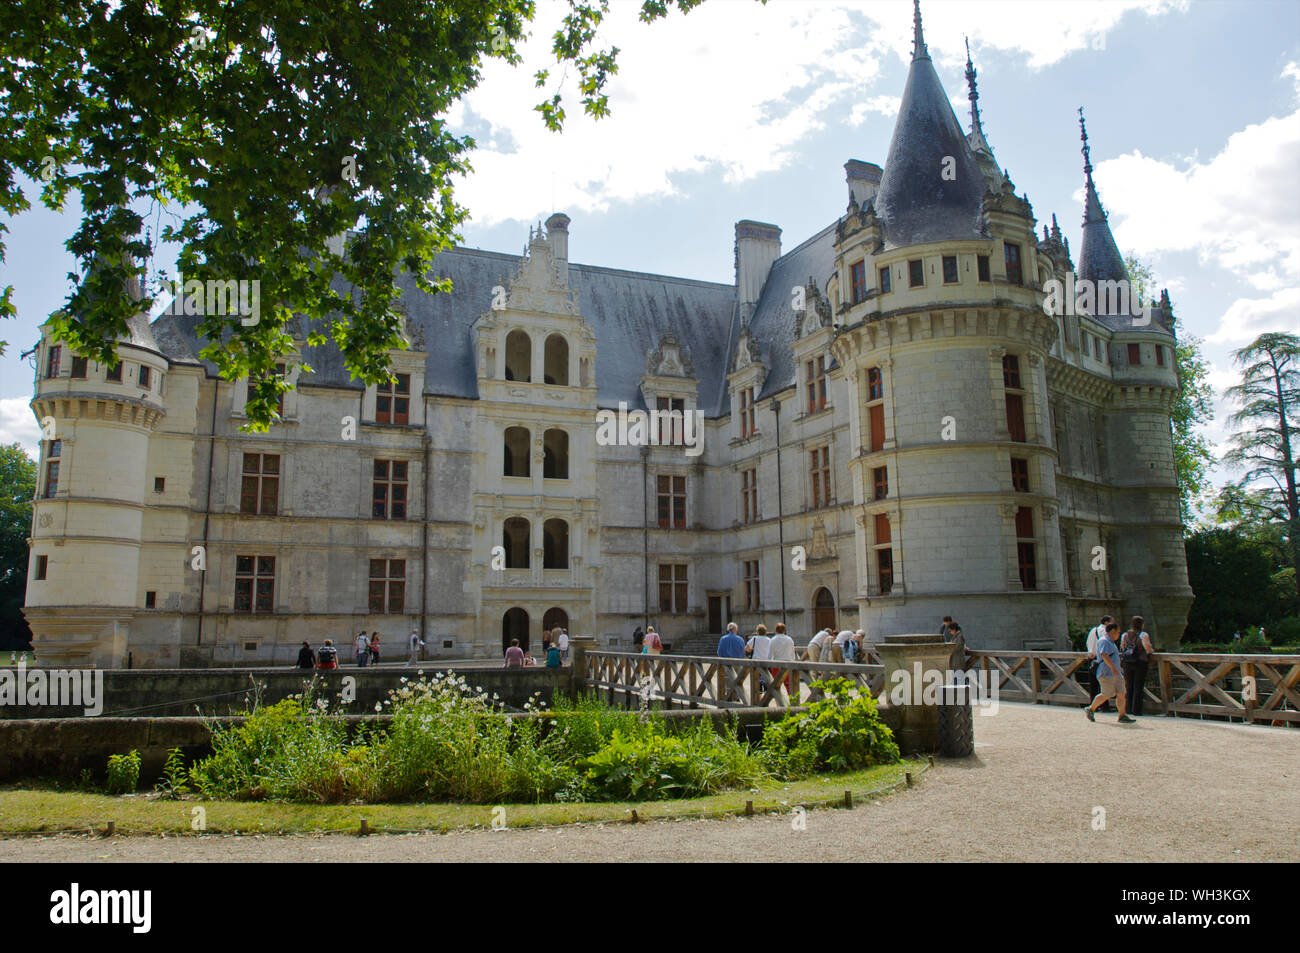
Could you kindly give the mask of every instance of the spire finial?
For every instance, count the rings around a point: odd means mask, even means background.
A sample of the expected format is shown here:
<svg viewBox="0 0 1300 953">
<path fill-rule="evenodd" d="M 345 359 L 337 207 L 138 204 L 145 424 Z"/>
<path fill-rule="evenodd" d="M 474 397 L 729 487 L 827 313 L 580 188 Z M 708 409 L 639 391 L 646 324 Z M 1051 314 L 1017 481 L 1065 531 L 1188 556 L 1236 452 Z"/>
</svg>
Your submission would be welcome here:
<svg viewBox="0 0 1300 953">
<path fill-rule="evenodd" d="M 914 0 L 914 43 L 913 60 L 925 58 L 928 58 L 928 51 L 923 37 L 922 24 L 919 0 Z"/>
<path fill-rule="evenodd" d="M 967 61 L 965 74 L 968 85 L 972 125 L 971 132 L 983 135 L 977 100 L 979 96 L 976 82 L 977 72 L 973 66 L 970 53 L 968 37 L 966 40 Z"/>
<path fill-rule="evenodd" d="M 1078 110 L 1081 133 L 1082 147 L 1082 152 L 1084 159 L 1084 167 L 1086 182 L 1089 188 L 1093 188 L 1092 172 L 1093 170 L 1090 161 L 1090 153 L 1083 110 L 1081 105 Z"/>
</svg>

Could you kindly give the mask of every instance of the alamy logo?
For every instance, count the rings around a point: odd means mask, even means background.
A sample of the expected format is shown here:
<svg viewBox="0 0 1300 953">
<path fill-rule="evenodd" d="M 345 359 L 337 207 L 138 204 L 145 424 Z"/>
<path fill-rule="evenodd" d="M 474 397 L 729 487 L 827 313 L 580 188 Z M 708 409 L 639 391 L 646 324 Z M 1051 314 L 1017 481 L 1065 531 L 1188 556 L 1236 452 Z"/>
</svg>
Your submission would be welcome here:
<svg viewBox="0 0 1300 953">
<path fill-rule="evenodd" d="M 1112 315 L 1128 314 L 1133 317 L 1133 327 L 1143 327 L 1151 325 L 1152 309 L 1150 305 L 1141 305 L 1139 295 L 1129 280 L 1094 282 L 1088 279 L 1077 279 L 1072 271 L 1064 283 L 1056 279 L 1050 279 L 1043 284 L 1045 296 L 1042 306 L 1045 313 L 1052 316 L 1105 314 Z"/>
<path fill-rule="evenodd" d="M 38 668 L 28 671 L 24 657 L 14 669 L 0 669 L 0 706 L 13 706 L 20 707 L 32 705 L 60 707 L 82 707 L 84 716 L 93 717 L 102 713 L 104 670 L 74 669 L 70 670 Z"/>
<path fill-rule="evenodd" d="M 136 934 L 149 933 L 151 926 L 151 890 L 81 890 L 78 883 L 73 882 L 68 890 L 56 890 L 51 895 L 50 923 L 61 925 L 94 924 L 130 924 Z"/>
<path fill-rule="evenodd" d="M 890 677 L 890 684 L 884 693 L 892 706 L 912 705 L 973 704 L 979 708 L 981 715 L 995 715 L 999 707 L 999 680 L 990 678 L 989 672 L 978 669 L 941 671 L 937 669 L 923 670 L 921 662 L 914 662 L 911 670 L 902 668 L 895 670 Z"/>
<path fill-rule="evenodd" d="M 181 274 L 172 285 L 173 298 L 164 313 L 175 315 L 240 315 L 242 326 L 254 326 L 260 322 L 260 280 L 185 280 Z"/>
<path fill-rule="evenodd" d="M 685 446 L 685 456 L 696 457 L 703 453 L 704 414 L 702 410 L 687 411 L 677 410 L 628 411 L 627 401 L 620 401 L 617 412 L 605 409 L 596 412 L 596 443 L 601 446 Z"/>
</svg>

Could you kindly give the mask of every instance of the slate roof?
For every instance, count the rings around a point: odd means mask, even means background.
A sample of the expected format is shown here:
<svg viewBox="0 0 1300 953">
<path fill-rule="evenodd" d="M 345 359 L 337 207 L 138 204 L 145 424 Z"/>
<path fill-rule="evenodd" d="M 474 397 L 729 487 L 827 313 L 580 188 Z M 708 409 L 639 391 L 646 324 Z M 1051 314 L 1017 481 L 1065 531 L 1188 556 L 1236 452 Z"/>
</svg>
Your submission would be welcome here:
<svg viewBox="0 0 1300 953">
<path fill-rule="evenodd" d="M 700 405 L 711 417 L 716 414 L 728 364 L 728 346 L 737 298 L 734 285 L 623 271 L 570 263 L 569 280 L 581 314 L 595 331 L 597 342 L 596 378 L 598 406 L 611 408 L 626 400 L 631 408 L 645 408 L 639 389 L 649 352 L 659 345 L 664 334 L 675 334 L 692 359 L 699 382 Z M 431 275 L 452 278 L 453 290 L 448 294 L 428 295 L 418 290 L 409 274 L 397 277 L 407 315 L 407 327 L 414 349 L 426 350 L 426 394 L 477 399 L 476 366 L 470 326 L 490 305 L 494 285 L 508 285 L 522 256 L 456 247 L 440 254 L 432 263 Z M 168 357 L 193 362 L 202 345 L 195 330 L 200 317 L 164 314 L 154 322 L 154 330 Z M 352 380 L 339 351 L 332 344 L 322 348 L 304 348 L 303 359 L 315 369 L 299 382 L 361 390 L 362 384 Z M 203 361 L 210 373 L 217 373 L 214 364 Z"/>
</svg>

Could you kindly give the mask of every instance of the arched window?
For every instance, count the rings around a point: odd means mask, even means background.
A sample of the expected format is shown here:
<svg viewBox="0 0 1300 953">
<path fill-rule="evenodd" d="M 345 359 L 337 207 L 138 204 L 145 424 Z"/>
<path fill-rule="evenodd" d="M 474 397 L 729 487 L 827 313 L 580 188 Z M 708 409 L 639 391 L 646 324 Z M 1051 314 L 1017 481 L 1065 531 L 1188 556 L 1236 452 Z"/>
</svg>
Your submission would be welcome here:
<svg viewBox="0 0 1300 953">
<path fill-rule="evenodd" d="M 509 333 L 506 340 L 506 365 L 505 376 L 508 381 L 531 382 L 531 339 L 525 331 L 517 329 Z"/>
<path fill-rule="evenodd" d="M 506 429 L 504 436 L 503 459 L 503 476 L 526 477 L 531 475 L 529 449 L 530 433 L 525 427 L 514 426 Z"/>
<path fill-rule="evenodd" d="M 552 607 L 545 612 L 542 624 L 544 632 L 549 632 L 557 627 L 561 627 L 567 629 L 568 623 L 568 618 L 567 613 L 564 609 L 557 607 Z"/>
<path fill-rule="evenodd" d="M 569 560 L 569 528 L 566 521 L 556 518 L 545 520 L 543 529 L 544 535 L 544 569 L 567 569 Z"/>
<path fill-rule="evenodd" d="M 529 646 L 529 617 L 527 612 L 519 607 L 512 607 L 503 615 L 502 628 L 503 650 L 511 645 L 511 639 L 518 639 L 521 648 L 527 652 Z"/>
<path fill-rule="evenodd" d="M 544 439 L 544 479 L 569 479 L 569 440 L 567 432 L 556 428 L 545 430 Z"/>
<path fill-rule="evenodd" d="M 569 382 L 569 350 L 567 340 L 561 335 L 557 333 L 549 336 L 545 342 L 544 361 L 544 383 L 552 385 L 568 386 Z"/>
<path fill-rule="evenodd" d="M 520 517 L 512 517 L 504 520 L 503 535 L 503 546 L 505 550 L 505 568 L 510 569 L 525 569 L 530 567 L 530 524 L 527 519 Z"/>
</svg>

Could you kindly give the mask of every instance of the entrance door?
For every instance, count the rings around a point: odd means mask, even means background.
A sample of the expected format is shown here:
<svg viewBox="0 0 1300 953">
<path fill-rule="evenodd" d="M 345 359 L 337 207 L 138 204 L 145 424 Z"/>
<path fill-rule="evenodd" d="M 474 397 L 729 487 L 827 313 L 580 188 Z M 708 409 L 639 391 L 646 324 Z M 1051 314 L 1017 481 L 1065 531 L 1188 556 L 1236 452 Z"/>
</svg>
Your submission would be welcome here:
<svg viewBox="0 0 1300 953">
<path fill-rule="evenodd" d="M 708 598 L 708 631 L 712 634 L 720 634 L 723 628 L 722 617 L 722 601 L 721 596 L 711 595 Z"/>
<path fill-rule="evenodd" d="M 513 607 L 504 614 L 502 625 L 503 651 L 510 646 L 512 639 L 518 639 L 520 647 L 527 652 L 529 648 L 529 618 L 526 611 L 518 607 Z"/>
<path fill-rule="evenodd" d="M 821 586 L 814 595 L 813 614 L 814 632 L 824 629 L 835 630 L 836 622 L 836 616 L 834 598 L 827 588 Z"/>
</svg>

